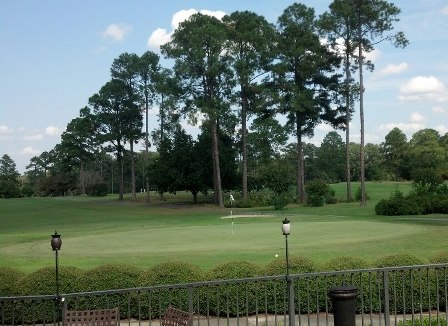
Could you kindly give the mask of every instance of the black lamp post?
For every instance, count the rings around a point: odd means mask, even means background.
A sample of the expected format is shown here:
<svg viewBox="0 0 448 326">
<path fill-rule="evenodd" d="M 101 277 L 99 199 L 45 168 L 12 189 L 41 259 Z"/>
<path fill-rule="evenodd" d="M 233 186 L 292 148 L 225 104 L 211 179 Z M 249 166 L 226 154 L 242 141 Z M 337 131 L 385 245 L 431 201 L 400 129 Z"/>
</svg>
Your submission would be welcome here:
<svg viewBox="0 0 448 326">
<path fill-rule="evenodd" d="M 291 278 L 289 274 L 289 258 L 288 239 L 288 235 L 290 235 L 290 221 L 285 218 L 282 223 L 282 232 L 285 237 L 286 247 L 286 274 L 287 290 L 288 306 L 289 322 L 289 326 L 294 326 L 295 322 L 294 295 L 294 291 L 293 284 Z"/>
<path fill-rule="evenodd" d="M 55 233 L 50 236 L 52 236 L 51 243 L 52 250 L 55 251 L 55 262 L 56 288 L 56 293 L 57 299 L 59 302 L 59 279 L 58 260 L 58 252 L 61 248 L 62 243 L 61 236 L 61 235 L 57 233 L 57 231 L 55 231 Z"/>
</svg>

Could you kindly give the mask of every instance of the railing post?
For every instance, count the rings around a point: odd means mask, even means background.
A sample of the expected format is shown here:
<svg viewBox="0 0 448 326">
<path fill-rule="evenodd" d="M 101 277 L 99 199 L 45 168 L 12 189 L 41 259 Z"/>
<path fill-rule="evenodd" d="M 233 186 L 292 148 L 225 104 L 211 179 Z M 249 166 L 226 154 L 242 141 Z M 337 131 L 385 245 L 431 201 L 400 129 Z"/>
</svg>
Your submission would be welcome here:
<svg viewBox="0 0 448 326">
<path fill-rule="evenodd" d="M 287 282 L 288 290 L 288 302 L 289 322 L 289 326 L 295 326 L 295 311 L 294 292 L 294 284 L 291 278 L 291 277 L 288 276 Z"/>
<path fill-rule="evenodd" d="M 383 283 L 384 303 L 384 320 L 385 326 L 390 326 L 390 316 L 389 297 L 390 297 L 388 279 L 388 271 L 384 269 L 383 274 Z"/>
<path fill-rule="evenodd" d="M 343 286 L 335 287 L 329 290 L 329 296 L 332 301 L 334 322 L 334 326 L 356 326 L 356 300 L 358 292 L 357 288 L 354 286 L 349 285 Z"/>
<path fill-rule="evenodd" d="M 189 326 L 192 326 L 193 324 L 193 318 L 192 318 L 194 314 L 193 307 L 193 289 L 190 285 L 188 288 L 188 310 L 190 317 L 189 322 Z"/>
</svg>

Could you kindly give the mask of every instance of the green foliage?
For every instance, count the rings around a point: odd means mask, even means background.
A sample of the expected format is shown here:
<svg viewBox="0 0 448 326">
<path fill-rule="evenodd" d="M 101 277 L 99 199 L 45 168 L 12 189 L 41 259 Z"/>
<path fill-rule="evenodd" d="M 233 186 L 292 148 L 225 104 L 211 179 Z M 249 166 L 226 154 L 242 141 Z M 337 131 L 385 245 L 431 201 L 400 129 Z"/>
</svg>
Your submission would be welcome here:
<svg viewBox="0 0 448 326">
<path fill-rule="evenodd" d="M 306 186 L 306 192 L 308 196 L 307 199 L 307 206 L 322 206 L 327 203 L 335 203 L 335 191 L 327 184 L 323 181 L 319 180 L 309 182 Z"/>
<path fill-rule="evenodd" d="M 444 214 L 448 214 L 448 199 L 446 193 L 446 183 L 435 185 L 414 182 L 410 193 L 406 197 L 397 189 L 392 193 L 389 200 L 381 199 L 375 207 L 375 211 L 377 215 L 388 215 L 392 216 L 399 215 L 413 215 L 439 213 Z"/>
<path fill-rule="evenodd" d="M 228 311 L 231 316 L 244 315 L 247 309 L 248 314 L 253 314 L 256 310 L 256 301 L 258 288 L 258 284 L 254 283 L 243 283 L 234 283 L 222 286 L 218 288 L 211 287 L 200 295 L 200 301 L 204 303 L 207 301 L 210 305 L 210 312 L 216 315 L 225 316 Z M 214 267 L 208 272 L 206 276 L 208 280 L 229 279 L 235 279 L 248 278 L 258 276 L 262 273 L 261 268 L 257 265 L 244 261 L 235 261 L 218 265 Z M 250 305 L 246 308 L 246 301 Z M 222 304 L 228 301 L 229 305 Z M 206 304 L 202 304 L 201 307 L 206 307 Z"/>
<path fill-rule="evenodd" d="M 356 201 L 360 201 L 361 199 L 361 187 L 358 187 L 355 194 L 355 199 Z M 368 194 L 367 193 L 366 191 L 366 200 L 369 200 L 370 199 Z"/>
<path fill-rule="evenodd" d="M 138 282 L 140 286 L 172 285 L 177 284 L 196 282 L 203 280 L 204 276 L 202 270 L 198 267 L 190 263 L 177 261 L 173 261 L 156 265 L 148 270 L 144 271 L 140 274 Z M 145 318 L 159 318 L 159 306 L 166 307 L 172 304 L 181 309 L 188 310 L 188 307 L 184 306 L 188 301 L 188 292 L 184 289 L 162 289 L 154 291 L 150 293 L 142 293 L 138 301 L 142 303 L 140 309 L 140 315 Z"/>
<path fill-rule="evenodd" d="M 9 296 L 18 295 L 19 293 L 18 287 L 19 285 L 18 281 L 26 274 L 13 268 L 5 267 L 0 267 L 0 296 Z"/>
<path fill-rule="evenodd" d="M 271 199 L 271 203 L 274 207 L 275 210 L 281 210 L 287 206 L 290 201 L 291 203 L 291 198 L 288 194 L 284 193 L 285 194 L 273 194 L 272 198 Z"/>
<path fill-rule="evenodd" d="M 86 194 L 90 196 L 97 197 L 107 196 L 108 186 L 105 182 L 102 182 L 98 183 L 92 184 L 86 187 Z"/>
<path fill-rule="evenodd" d="M 444 251 L 440 252 L 430 258 L 430 263 L 438 264 L 439 263 L 448 263 L 448 251 Z"/>
<path fill-rule="evenodd" d="M 397 324 L 397 326 L 412 326 L 416 325 L 421 326 L 434 326 L 447 325 L 447 320 L 445 317 L 433 316 L 430 318 L 426 316 L 422 318 L 418 317 L 414 319 L 400 320 Z"/>
<path fill-rule="evenodd" d="M 56 295 L 56 284 L 55 271 L 54 267 L 46 267 L 26 275 L 19 280 L 18 291 L 20 295 Z M 77 292 L 79 291 L 78 278 L 81 274 L 80 270 L 74 267 L 59 267 L 59 294 Z M 23 318 L 24 322 L 40 321 L 45 320 L 46 316 L 53 316 L 55 306 L 55 302 L 45 301 L 47 302 L 37 302 L 29 306 L 24 307 Z"/>
</svg>

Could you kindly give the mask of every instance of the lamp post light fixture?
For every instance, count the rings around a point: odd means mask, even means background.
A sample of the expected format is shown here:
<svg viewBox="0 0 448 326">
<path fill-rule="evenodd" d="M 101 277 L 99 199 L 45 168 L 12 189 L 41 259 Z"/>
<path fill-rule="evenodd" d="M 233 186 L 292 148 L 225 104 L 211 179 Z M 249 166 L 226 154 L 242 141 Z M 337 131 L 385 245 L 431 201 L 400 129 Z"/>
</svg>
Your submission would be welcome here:
<svg viewBox="0 0 448 326">
<path fill-rule="evenodd" d="M 289 258 L 288 237 L 290 234 L 290 222 L 286 217 L 282 222 L 282 232 L 285 237 L 286 262 L 286 276 L 287 290 L 288 306 L 289 322 L 289 326 L 295 326 L 295 319 L 294 296 L 294 290 L 292 281 L 289 272 Z"/>
<path fill-rule="evenodd" d="M 61 236 L 61 235 L 57 233 L 57 231 L 55 231 L 55 233 L 50 236 L 52 236 L 51 243 L 52 250 L 55 251 L 55 266 L 56 286 L 56 293 L 57 299 L 59 302 L 59 279 L 58 260 L 58 252 L 61 248 L 62 243 Z"/>
</svg>

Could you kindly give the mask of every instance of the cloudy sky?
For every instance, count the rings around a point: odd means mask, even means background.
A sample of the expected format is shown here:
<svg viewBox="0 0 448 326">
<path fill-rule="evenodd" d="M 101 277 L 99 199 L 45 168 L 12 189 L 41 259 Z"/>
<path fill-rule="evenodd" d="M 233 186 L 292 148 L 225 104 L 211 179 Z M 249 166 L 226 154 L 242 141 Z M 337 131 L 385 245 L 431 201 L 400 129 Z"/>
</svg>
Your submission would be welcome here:
<svg viewBox="0 0 448 326">
<path fill-rule="evenodd" d="M 170 39 L 170 35 L 179 23 L 193 13 L 199 11 L 220 17 L 235 11 L 249 10 L 266 17 L 268 21 L 274 23 L 291 1 L 279 0 L 226 0 L 202 1 L 168 0 L 164 1 L 146 0 L 98 0 L 92 1 L 80 0 L 0 0 L 0 156 L 7 153 L 16 162 L 18 171 L 23 173 L 31 157 L 52 149 L 60 140 L 60 136 L 68 123 L 79 115 L 79 109 L 86 105 L 89 97 L 95 93 L 109 80 L 112 61 L 124 52 L 142 54 L 148 50 L 159 52 L 159 46 Z M 423 128 L 434 128 L 444 135 L 448 129 L 448 0 L 395 0 L 394 4 L 403 10 L 395 29 L 404 31 L 411 44 L 406 49 L 396 49 L 384 42 L 369 56 L 375 65 L 375 72 L 366 74 L 365 113 L 367 142 L 380 143 L 392 128 L 398 127 L 410 137 L 414 132 Z M 314 7 L 317 15 L 327 10 L 330 1 L 318 0 L 302 0 L 305 5 Z M 318 127 L 314 138 L 307 140 L 319 144 L 326 133 L 332 129 L 324 125 Z M 353 119 L 352 140 L 359 142 L 359 116 L 357 111 Z M 154 127 L 156 123 L 156 109 L 152 111 Z M 194 127 L 189 126 L 188 130 L 194 133 Z"/>
</svg>

